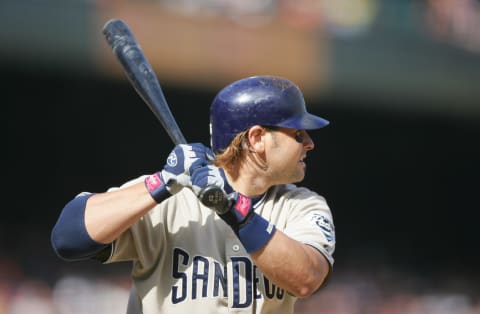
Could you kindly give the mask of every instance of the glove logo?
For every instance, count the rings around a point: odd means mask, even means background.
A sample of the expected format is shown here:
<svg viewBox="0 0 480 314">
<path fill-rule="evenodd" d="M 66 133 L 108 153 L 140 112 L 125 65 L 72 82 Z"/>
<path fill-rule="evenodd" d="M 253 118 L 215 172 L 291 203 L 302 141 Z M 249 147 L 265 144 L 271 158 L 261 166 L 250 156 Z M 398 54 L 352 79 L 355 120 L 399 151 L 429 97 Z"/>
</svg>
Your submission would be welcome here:
<svg viewBox="0 0 480 314">
<path fill-rule="evenodd" d="M 176 156 L 175 152 L 171 152 L 168 157 L 167 160 L 167 164 L 171 167 L 175 167 L 177 164 L 178 159 L 177 158 L 177 154 Z"/>
<path fill-rule="evenodd" d="M 157 189 L 163 185 L 162 181 L 158 173 L 154 173 L 156 174 L 151 175 L 146 178 L 145 183 L 149 192 L 151 192 Z"/>
<path fill-rule="evenodd" d="M 240 193 L 237 201 L 235 205 L 235 208 L 244 218 L 247 214 L 251 207 L 251 199 L 241 194 Z"/>
</svg>

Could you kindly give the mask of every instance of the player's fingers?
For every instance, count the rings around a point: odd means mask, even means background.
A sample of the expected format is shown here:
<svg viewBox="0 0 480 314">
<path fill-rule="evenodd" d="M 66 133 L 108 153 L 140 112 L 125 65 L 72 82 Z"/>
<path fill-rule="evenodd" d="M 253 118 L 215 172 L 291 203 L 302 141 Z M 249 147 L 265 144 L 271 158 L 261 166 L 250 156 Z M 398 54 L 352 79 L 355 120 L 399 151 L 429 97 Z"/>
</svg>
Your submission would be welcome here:
<svg viewBox="0 0 480 314">
<path fill-rule="evenodd" d="M 216 185 L 220 186 L 224 191 L 226 194 L 230 194 L 234 191 L 232 187 L 229 184 L 224 171 L 223 169 L 212 165 L 210 166 L 209 167 L 210 175 L 215 177 L 218 183 Z"/>
<path fill-rule="evenodd" d="M 210 161 L 212 161 L 216 159 L 215 155 L 212 150 L 208 147 L 201 143 L 196 143 L 191 145 L 191 150 L 196 153 L 196 157 L 203 159 L 204 158 Z"/>
<path fill-rule="evenodd" d="M 192 175 L 195 171 L 195 170 L 206 166 L 209 165 L 209 161 L 208 161 L 204 159 L 197 159 L 193 161 L 186 170 L 186 172 L 188 175 Z"/>
<path fill-rule="evenodd" d="M 182 144 L 182 149 L 185 156 L 184 163 L 184 173 L 191 174 L 194 169 L 204 166 L 210 163 L 210 157 L 207 155 L 211 153 L 211 150 L 204 145 L 200 143 L 189 145 Z"/>
<path fill-rule="evenodd" d="M 206 167 L 202 167 L 194 170 L 191 176 L 193 191 L 198 195 L 199 191 L 204 187 L 208 185 L 209 180 L 208 175 L 208 168 Z"/>
</svg>

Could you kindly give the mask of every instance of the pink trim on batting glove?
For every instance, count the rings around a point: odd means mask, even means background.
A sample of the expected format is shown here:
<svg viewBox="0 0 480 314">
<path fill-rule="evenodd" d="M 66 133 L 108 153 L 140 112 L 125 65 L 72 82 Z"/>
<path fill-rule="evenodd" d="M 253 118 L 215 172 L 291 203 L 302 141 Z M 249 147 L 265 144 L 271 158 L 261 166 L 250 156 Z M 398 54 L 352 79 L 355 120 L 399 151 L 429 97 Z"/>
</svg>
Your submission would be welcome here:
<svg viewBox="0 0 480 314">
<path fill-rule="evenodd" d="M 167 189 L 161 177 L 160 172 L 158 172 L 153 174 L 146 177 L 144 181 L 146 187 L 148 191 L 154 200 L 158 203 L 160 203 L 171 195 L 169 191 Z"/>
</svg>

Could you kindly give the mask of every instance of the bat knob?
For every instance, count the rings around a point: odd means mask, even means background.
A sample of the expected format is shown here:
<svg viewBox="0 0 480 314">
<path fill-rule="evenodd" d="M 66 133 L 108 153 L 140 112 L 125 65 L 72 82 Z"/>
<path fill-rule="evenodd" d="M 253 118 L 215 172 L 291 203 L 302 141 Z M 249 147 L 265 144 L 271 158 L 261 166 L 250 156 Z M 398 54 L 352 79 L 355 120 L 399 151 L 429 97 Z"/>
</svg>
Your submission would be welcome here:
<svg viewBox="0 0 480 314">
<path fill-rule="evenodd" d="M 211 209 L 216 211 L 219 215 L 224 214 L 230 210 L 230 201 L 226 193 L 219 187 L 215 185 L 208 185 L 199 192 L 198 197 L 202 204 Z"/>
</svg>

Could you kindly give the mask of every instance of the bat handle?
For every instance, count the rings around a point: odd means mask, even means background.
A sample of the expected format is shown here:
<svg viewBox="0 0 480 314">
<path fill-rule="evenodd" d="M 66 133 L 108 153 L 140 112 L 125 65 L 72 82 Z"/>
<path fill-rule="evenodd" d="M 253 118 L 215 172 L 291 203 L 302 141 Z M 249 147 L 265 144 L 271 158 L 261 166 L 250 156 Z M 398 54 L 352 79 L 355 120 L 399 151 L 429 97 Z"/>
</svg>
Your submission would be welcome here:
<svg viewBox="0 0 480 314">
<path fill-rule="evenodd" d="M 230 210 L 232 204 L 232 200 L 230 200 L 227 194 L 219 187 L 215 185 L 208 185 L 199 192 L 198 197 L 202 204 L 217 212 L 220 215 L 224 214 Z"/>
</svg>

